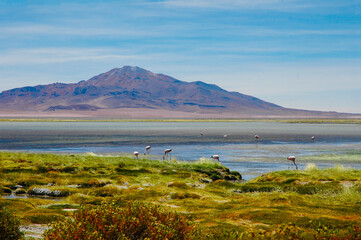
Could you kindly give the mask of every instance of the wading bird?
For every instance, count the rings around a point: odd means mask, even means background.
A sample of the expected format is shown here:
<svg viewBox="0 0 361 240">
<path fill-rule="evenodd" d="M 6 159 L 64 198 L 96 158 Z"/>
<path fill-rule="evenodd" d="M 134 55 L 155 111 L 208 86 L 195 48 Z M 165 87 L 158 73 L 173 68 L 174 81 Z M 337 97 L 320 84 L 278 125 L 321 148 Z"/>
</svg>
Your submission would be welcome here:
<svg viewBox="0 0 361 240">
<path fill-rule="evenodd" d="M 260 136 L 256 135 L 253 137 L 257 140 L 260 138 L 258 137 Z"/>
<path fill-rule="evenodd" d="M 298 167 L 295 162 L 296 158 L 295 156 L 289 156 L 287 159 L 290 161 L 292 161 L 294 165 L 295 165 L 297 170 L 298 170 Z"/>
<path fill-rule="evenodd" d="M 222 136 L 225 138 L 227 138 L 227 135 Z"/>
<path fill-rule="evenodd" d="M 211 158 L 215 160 L 220 161 L 219 159 L 219 155 L 212 155 Z"/>
<path fill-rule="evenodd" d="M 313 136 L 312 135 L 311 140 L 315 140 L 315 137 Z"/>
<path fill-rule="evenodd" d="M 171 159 L 170 151 L 171 153 L 172 149 L 166 149 L 164 152 L 163 159 L 163 161 L 168 154 L 169 154 L 169 155 Z"/>
<path fill-rule="evenodd" d="M 150 152 L 151 146 L 146 146 L 145 150 L 144 155 L 148 154 Z"/>
<path fill-rule="evenodd" d="M 134 151 L 134 153 L 133 153 L 136 158 L 138 159 L 139 152 L 138 151 Z"/>
</svg>

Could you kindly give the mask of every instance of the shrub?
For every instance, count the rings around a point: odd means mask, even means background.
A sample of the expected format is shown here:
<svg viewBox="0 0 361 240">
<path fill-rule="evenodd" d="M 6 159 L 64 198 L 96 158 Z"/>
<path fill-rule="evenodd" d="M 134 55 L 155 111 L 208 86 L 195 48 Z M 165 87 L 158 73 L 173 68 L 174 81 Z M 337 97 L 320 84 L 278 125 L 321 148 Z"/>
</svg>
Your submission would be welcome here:
<svg viewBox="0 0 361 240">
<path fill-rule="evenodd" d="M 188 198 L 197 199 L 201 198 L 201 196 L 195 193 L 191 193 L 187 192 L 183 193 L 176 192 L 178 193 L 172 193 L 171 195 L 171 199 L 184 199 Z"/>
<path fill-rule="evenodd" d="M 186 183 L 182 182 L 174 181 L 176 182 L 172 182 L 168 184 L 168 187 L 175 187 L 183 189 L 189 189 L 189 187 Z"/>
<path fill-rule="evenodd" d="M 23 238 L 23 234 L 20 230 L 19 228 L 20 224 L 18 220 L 13 217 L 4 207 L 0 207 L 0 239 L 5 240 L 12 240 L 21 239 Z"/>
<path fill-rule="evenodd" d="M 96 207 L 84 206 L 78 211 L 73 214 L 73 218 L 53 224 L 50 229 L 44 233 L 45 239 L 60 240 L 87 239 L 91 240 L 100 239 L 104 240 L 117 239 L 127 239 L 131 240 L 150 239 L 167 239 L 172 240 L 183 239 L 188 240 L 195 239 L 197 235 L 197 230 L 184 215 L 178 213 L 165 211 L 158 206 L 139 203 L 129 203 L 122 207 L 118 204 L 108 204 Z"/>
</svg>

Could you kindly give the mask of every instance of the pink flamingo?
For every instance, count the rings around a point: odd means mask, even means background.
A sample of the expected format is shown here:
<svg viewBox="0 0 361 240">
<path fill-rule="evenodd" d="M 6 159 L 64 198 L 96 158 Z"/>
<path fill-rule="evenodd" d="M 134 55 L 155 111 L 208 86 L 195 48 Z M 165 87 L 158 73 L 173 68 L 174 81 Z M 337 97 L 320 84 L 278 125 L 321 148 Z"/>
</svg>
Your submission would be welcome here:
<svg viewBox="0 0 361 240">
<path fill-rule="evenodd" d="M 136 158 L 138 159 L 139 152 L 138 151 L 134 151 L 134 153 L 133 153 Z"/>
<path fill-rule="evenodd" d="M 163 160 L 164 160 L 166 156 L 166 155 L 171 154 L 169 153 L 173 150 L 171 149 L 167 149 L 164 151 Z"/>
<path fill-rule="evenodd" d="M 219 155 L 212 155 L 211 158 L 215 160 L 220 161 L 219 159 Z"/>
<path fill-rule="evenodd" d="M 298 167 L 295 162 L 296 158 L 295 156 L 289 156 L 287 159 L 290 161 L 292 161 L 294 165 L 295 165 L 297 170 L 298 170 Z"/>
<path fill-rule="evenodd" d="M 146 146 L 145 150 L 144 155 L 148 154 L 150 152 L 151 146 Z"/>
</svg>

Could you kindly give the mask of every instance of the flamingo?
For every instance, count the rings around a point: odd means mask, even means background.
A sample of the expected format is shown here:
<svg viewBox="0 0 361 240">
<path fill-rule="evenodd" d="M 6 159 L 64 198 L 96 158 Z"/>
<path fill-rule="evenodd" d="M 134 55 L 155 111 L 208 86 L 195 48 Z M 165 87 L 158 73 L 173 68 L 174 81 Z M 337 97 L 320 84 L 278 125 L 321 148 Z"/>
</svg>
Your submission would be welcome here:
<svg viewBox="0 0 361 240">
<path fill-rule="evenodd" d="M 225 138 L 227 138 L 227 135 L 222 136 Z"/>
<path fill-rule="evenodd" d="M 254 136 L 257 141 L 259 138 L 259 137 L 260 136 L 256 135 Z"/>
<path fill-rule="evenodd" d="M 220 161 L 219 159 L 219 155 L 212 155 L 211 158 L 215 160 Z"/>
<path fill-rule="evenodd" d="M 295 162 L 296 158 L 295 156 L 289 156 L 287 159 L 290 161 L 292 161 L 296 167 L 297 171 L 298 169 L 298 167 Z"/>
<path fill-rule="evenodd" d="M 139 152 L 138 151 L 134 151 L 134 153 L 133 153 L 136 158 L 138 159 Z"/>
<path fill-rule="evenodd" d="M 166 149 L 164 152 L 163 159 L 163 161 L 168 153 L 171 154 L 169 153 L 173 150 L 171 149 Z"/>
<path fill-rule="evenodd" d="M 315 137 L 313 136 L 312 135 L 311 140 L 315 140 Z"/>
<path fill-rule="evenodd" d="M 151 146 L 146 146 L 144 154 L 145 155 L 150 152 Z"/>
</svg>

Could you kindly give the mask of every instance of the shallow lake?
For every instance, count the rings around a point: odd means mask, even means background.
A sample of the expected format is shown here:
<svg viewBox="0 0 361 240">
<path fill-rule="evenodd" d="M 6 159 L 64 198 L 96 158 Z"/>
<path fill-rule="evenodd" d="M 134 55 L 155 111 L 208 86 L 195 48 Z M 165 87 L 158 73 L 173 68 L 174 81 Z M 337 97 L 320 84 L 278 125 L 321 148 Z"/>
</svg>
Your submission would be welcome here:
<svg viewBox="0 0 361 240">
<path fill-rule="evenodd" d="M 313 162 L 320 167 L 330 167 L 337 163 L 350 167 L 361 168 L 361 151 L 361 124 L 317 124 L 266 122 L 0 122 L 0 150 L 69 153 L 81 153 L 92 152 L 98 154 L 130 155 L 135 151 L 143 153 L 147 145 L 152 146 L 149 158 L 154 159 L 161 159 L 165 148 L 172 148 L 172 159 L 192 161 L 215 154 L 219 154 L 221 162 L 232 170 L 240 171 L 245 179 L 249 179 L 267 172 L 294 168 L 286 158 L 290 155 L 295 155 L 300 169 L 304 168 L 307 163 Z M 329 160 L 315 161 L 315 156 L 324 155 L 337 154 L 358 156 L 351 162 Z M 261 137 L 257 141 L 254 137 L 255 133 Z M 315 136 L 315 140 L 311 140 L 311 136 Z"/>
</svg>

